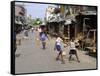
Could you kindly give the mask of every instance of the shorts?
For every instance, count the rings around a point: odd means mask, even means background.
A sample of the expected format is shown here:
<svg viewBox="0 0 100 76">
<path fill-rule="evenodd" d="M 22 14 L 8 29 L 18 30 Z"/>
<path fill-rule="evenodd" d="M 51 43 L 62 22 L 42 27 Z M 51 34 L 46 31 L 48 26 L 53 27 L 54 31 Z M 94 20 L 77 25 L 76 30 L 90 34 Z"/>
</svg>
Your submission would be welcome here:
<svg viewBox="0 0 100 76">
<path fill-rule="evenodd" d="M 75 49 L 71 49 L 69 53 L 70 54 L 76 54 L 76 50 Z"/>
<path fill-rule="evenodd" d="M 56 47 L 57 51 L 61 51 L 61 46 L 60 45 L 56 45 Z"/>
</svg>

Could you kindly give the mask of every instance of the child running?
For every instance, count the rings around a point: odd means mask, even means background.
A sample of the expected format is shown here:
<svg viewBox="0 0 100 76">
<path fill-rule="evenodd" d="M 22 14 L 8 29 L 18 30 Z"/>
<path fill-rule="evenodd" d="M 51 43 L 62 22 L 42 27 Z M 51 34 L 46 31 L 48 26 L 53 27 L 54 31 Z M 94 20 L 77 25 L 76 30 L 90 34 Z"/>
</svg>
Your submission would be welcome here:
<svg viewBox="0 0 100 76">
<path fill-rule="evenodd" d="M 61 42 L 63 41 L 58 35 L 55 43 L 54 51 L 55 50 L 57 50 L 59 52 L 56 58 L 56 60 L 60 60 L 60 56 L 61 58 L 61 60 L 63 64 L 65 63 L 63 58 L 61 46 Z"/>
</svg>

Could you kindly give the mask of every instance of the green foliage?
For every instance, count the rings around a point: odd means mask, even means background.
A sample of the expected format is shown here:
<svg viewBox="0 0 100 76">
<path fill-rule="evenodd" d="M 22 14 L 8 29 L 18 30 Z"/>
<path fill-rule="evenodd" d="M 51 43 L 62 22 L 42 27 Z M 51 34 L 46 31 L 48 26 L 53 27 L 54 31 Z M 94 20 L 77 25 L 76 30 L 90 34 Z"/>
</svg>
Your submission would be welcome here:
<svg viewBox="0 0 100 76">
<path fill-rule="evenodd" d="M 34 25 L 38 25 L 42 24 L 42 20 L 39 18 L 35 18 L 37 19 L 33 19 L 32 21 L 33 27 Z"/>
</svg>

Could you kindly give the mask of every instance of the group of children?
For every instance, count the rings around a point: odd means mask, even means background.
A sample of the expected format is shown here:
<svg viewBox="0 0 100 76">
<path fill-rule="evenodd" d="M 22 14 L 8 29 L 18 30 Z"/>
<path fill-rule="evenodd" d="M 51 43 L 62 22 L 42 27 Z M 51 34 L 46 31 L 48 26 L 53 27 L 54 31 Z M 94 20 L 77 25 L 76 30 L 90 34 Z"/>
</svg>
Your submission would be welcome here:
<svg viewBox="0 0 100 76">
<path fill-rule="evenodd" d="M 63 54 L 62 43 L 63 41 L 61 37 L 60 36 L 56 36 L 56 42 L 55 40 L 54 51 L 55 49 L 58 53 L 57 57 L 56 58 L 57 62 L 59 60 L 61 60 L 62 63 L 65 63 Z M 78 59 L 77 49 L 78 45 L 76 45 L 76 43 L 74 39 L 71 39 L 70 43 L 69 41 L 69 48 L 70 46 L 69 53 L 69 61 L 71 61 L 72 57 L 72 55 L 75 55 L 77 59 L 78 62 L 80 62 L 79 57 Z M 42 49 L 46 49 L 46 40 L 48 37 L 45 31 L 41 30 L 41 28 L 38 29 L 39 34 L 39 38 L 41 42 L 42 46 Z M 78 44 L 78 43 L 77 42 L 77 44 Z M 67 46 L 66 45 L 66 47 L 67 47 Z M 66 48 L 66 50 L 67 50 L 67 49 Z"/>
<path fill-rule="evenodd" d="M 62 46 L 61 45 L 63 44 L 61 44 L 63 41 L 58 35 L 55 42 L 55 45 L 54 50 L 57 50 L 59 52 L 56 58 L 57 61 L 61 59 L 61 62 L 64 63 L 65 63 L 63 53 Z M 76 45 L 74 44 L 76 44 L 74 40 L 75 39 L 72 39 L 69 44 L 70 47 L 69 52 L 69 61 L 71 61 L 72 57 L 72 55 L 75 55 L 77 59 L 78 62 L 80 62 L 79 57 L 78 59 L 77 49 L 78 45 L 76 48 Z M 67 49 L 66 48 L 66 50 L 67 50 Z"/>
</svg>

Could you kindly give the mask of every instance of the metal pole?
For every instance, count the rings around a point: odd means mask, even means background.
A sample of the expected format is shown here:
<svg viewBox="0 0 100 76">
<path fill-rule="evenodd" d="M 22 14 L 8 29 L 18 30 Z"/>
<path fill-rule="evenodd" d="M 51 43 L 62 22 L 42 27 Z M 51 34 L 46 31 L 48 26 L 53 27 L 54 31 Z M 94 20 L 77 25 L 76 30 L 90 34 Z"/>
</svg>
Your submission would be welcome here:
<svg viewBox="0 0 100 76">
<path fill-rule="evenodd" d="M 85 28 L 86 26 L 85 21 L 90 19 L 88 18 L 84 18 L 83 21 L 83 39 L 84 37 Z M 82 50 L 84 50 L 84 45 L 82 40 Z"/>
</svg>

